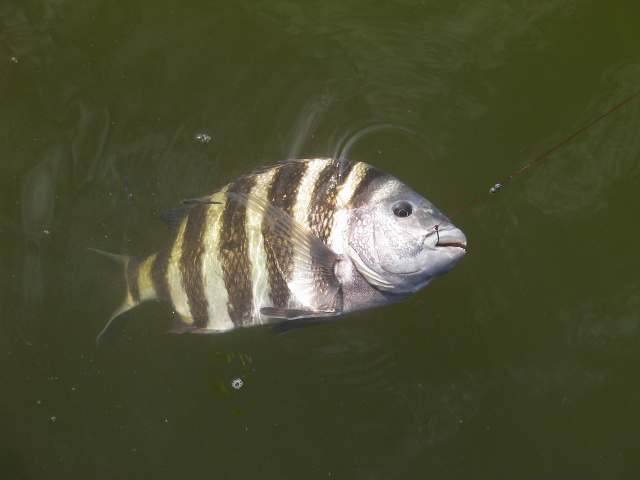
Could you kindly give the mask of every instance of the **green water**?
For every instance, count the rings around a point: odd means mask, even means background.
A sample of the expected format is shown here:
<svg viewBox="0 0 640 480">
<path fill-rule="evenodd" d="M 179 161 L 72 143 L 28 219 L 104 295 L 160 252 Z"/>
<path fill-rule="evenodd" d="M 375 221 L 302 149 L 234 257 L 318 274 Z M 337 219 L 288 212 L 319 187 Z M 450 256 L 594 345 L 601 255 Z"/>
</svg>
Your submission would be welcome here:
<svg viewBox="0 0 640 480">
<path fill-rule="evenodd" d="M 354 160 L 366 161 L 404 180 L 449 215 L 640 88 L 640 3 L 633 1 L 388 1 L 101 2 L 91 1 L 6 1 L 0 5 L 0 279 L 0 478 L 432 479 L 640 479 L 640 301 L 638 235 L 640 98 L 634 100 L 454 219 L 470 241 L 466 258 L 452 271 L 403 304 L 278 337 L 259 327 L 216 336 L 164 335 L 173 320 L 169 305 L 149 303 L 131 312 L 125 333 L 113 349 L 98 355 L 94 340 L 121 299 L 124 285 L 117 269 L 84 247 L 142 256 L 163 248 L 170 235 L 156 216 L 182 199 L 206 194 L 244 172 L 288 157 L 335 156 L 358 134 L 346 153 Z"/>
</svg>

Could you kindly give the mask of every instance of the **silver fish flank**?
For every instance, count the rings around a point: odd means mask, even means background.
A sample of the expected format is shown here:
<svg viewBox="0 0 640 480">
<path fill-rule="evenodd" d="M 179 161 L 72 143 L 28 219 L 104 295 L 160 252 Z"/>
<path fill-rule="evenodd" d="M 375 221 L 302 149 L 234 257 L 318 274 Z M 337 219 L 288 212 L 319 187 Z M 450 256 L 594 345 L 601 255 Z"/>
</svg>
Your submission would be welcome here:
<svg viewBox="0 0 640 480">
<path fill-rule="evenodd" d="M 121 314 L 145 301 L 156 299 L 169 301 L 178 315 L 171 332 L 218 333 L 238 328 L 279 322 L 271 330 L 280 333 L 311 325 L 334 321 L 345 315 L 389 305 L 405 299 L 436 278 L 452 269 L 465 255 L 466 237 L 449 221 L 437 230 L 431 228 L 447 218 L 433 204 L 395 178 L 365 163 L 322 158 L 286 161 L 241 177 L 183 209 L 180 216 L 172 215 L 176 231 L 167 249 L 143 259 L 106 254 L 125 265 L 126 297 L 97 339 L 99 347 L 112 343 L 123 326 L 124 318 Z"/>
</svg>

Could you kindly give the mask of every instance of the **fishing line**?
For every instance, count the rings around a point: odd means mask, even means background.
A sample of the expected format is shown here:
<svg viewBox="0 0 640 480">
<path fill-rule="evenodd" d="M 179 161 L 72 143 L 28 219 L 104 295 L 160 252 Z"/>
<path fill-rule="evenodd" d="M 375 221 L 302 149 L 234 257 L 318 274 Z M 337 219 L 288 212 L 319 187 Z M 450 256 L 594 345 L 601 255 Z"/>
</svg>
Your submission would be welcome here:
<svg viewBox="0 0 640 480">
<path fill-rule="evenodd" d="M 365 136 L 381 130 L 392 131 L 399 131 L 408 135 L 418 140 L 422 148 L 426 147 L 423 140 L 413 131 L 406 127 L 400 125 L 389 123 L 382 123 L 380 124 L 374 124 L 363 128 L 359 125 L 356 127 L 357 133 L 353 134 L 350 132 L 343 136 L 339 142 L 333 157 L 340 160 L 348 157 L 349 152 L 355 143 Z"/>
<path fill-rule="evenodd" d="M 635 93 L 623 101 L 601 115 L 591 122 L 580 129 L 570 136 L 515 172 L 501 182 L 496 184 L 487 191 L 454 213 L 438 224 L 428 229 L 427 231 L 435 229 L 437 234 L 440 226 L 489 195 L 497 193 L 505 184 L 524 171 L 548 155 L 574 138 L 616 110 L 640 94 L 640 90 Z"/>
</svg>

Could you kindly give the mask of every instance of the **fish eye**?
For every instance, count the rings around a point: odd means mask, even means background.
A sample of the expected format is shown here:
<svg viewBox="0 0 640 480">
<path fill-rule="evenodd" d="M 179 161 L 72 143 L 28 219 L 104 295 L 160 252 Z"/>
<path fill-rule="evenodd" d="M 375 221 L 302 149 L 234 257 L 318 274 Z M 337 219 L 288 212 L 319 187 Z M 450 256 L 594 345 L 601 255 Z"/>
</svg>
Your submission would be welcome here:
<svg viewBox="0 0 640 480">
<path fill-rule="evenodd" d="M 393 210 L 394 215 L 400 218 L 404 218 L 409 216 L 412 214 L 413 208 L 411 204 L 405 201 L 400 201 L 394 205 Z"/>
</svg>

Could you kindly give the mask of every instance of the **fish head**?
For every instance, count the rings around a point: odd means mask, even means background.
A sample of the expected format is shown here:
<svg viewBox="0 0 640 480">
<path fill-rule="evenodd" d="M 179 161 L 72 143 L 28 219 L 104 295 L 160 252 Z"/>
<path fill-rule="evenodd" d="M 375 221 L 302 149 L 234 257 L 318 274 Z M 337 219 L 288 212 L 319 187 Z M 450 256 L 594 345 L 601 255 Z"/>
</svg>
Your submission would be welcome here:
<svg viewBox="0 0 640 480">
<path fill-rule="evenodd" d="M 348 254 L 361 275 L 376 289 L 398 293 L 412 293 L 451 270 L 465 255 L 466 238 L 462 231 L 446 220 L 446 216 L 428 200 L 398 180 L 387 174 L 371 183 L 351 213 L 350 222 Z"/>
</svg>

